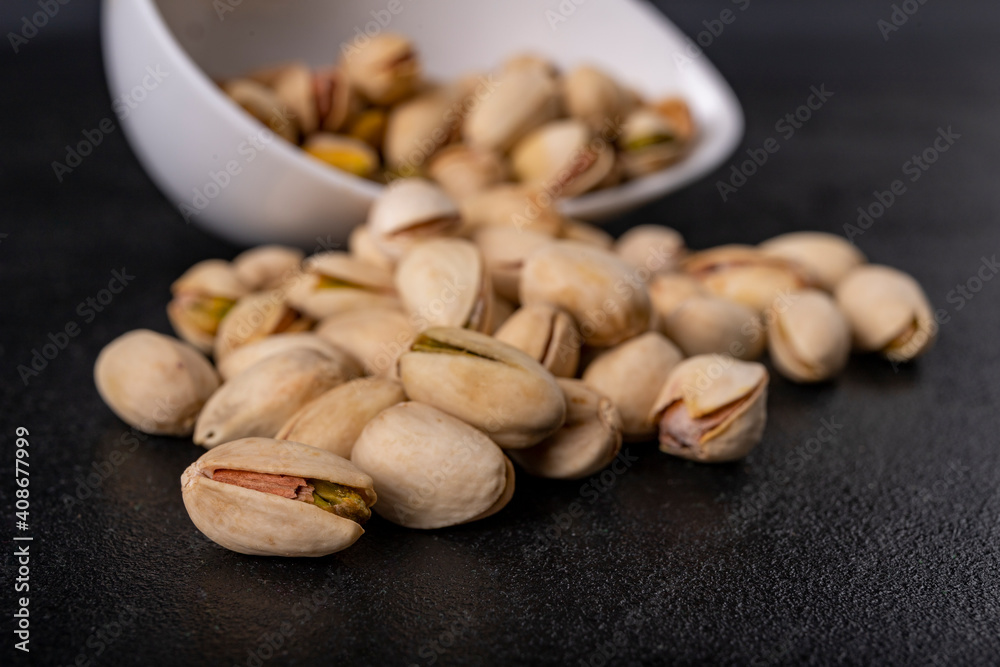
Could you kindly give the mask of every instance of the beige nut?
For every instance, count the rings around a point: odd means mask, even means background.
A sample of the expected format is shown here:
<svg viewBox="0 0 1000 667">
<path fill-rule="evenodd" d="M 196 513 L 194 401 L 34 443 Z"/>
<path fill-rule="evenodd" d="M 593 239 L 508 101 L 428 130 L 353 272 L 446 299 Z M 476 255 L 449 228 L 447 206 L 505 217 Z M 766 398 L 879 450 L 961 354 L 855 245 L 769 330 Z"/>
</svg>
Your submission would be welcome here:
<svg viewBox="0 0 1000 667">
<path fill-rule="evenodd" d="M 208 353 L 212 350 L 220 322 L 239 299 L 248 293 L 248 288 L 240 279 L 232 264 L 221 260 L 214 259 L 202 261 L 194 265 L 171 285 L 173 297 L 167 306 L 167 315 L 176 333 L 183 339 L 203 352 Z"/>
<path fill-rule="evenodd" d="M 288 300 L 295 308 L 313 318 L 320 319 L 351 310 L 373 307 L 398 308 L 399 302 L 393 284 L 392 273 L 385 269 L 368 264 L 345 252 L 329 251 L 306 258 L 303 267 L 303 276 L 288 288 Z"/>
<path fill-rule="evenodd" d="M 409 351 L 401 356 L 399 363 L 400 378 L 410 399 L 433 405 L 488 433 L 495 442 L 504 448 L 523 448 L 537 443 L 560 427 L 565 417 L 565 401 L 554 377 L 537 362 L 523 352 L 483 334 L 457 328 L 431 328 L 419 335 Z"/>
<path fill-rule="evenodd" d="M 476 229 L 489 226 L 514 228 L 519 231 L 527 231 L 539 233 L 554 237 L 560 235 L 566 220 L 555 207 L 553 199 L 548 193 L 523 184 L 500 184 L 494 187 L 474 193 L 460 202 L 461 215 L 466 224 Z"/>
<path fill-rule="evenodd" d="M 540 74 L 553 79 L 557 77 L 559 73 L 557 66 L 550 60 L 535 53 L 527 52 L 523 52 L 510 57 L 502 64 L 501 71 L 505 73 L 512 71 L 525 69 L 532 70 Z"/>
<path fill-rule="evenodd" d="M 671 273 L 677 270 L 686 252 L 685 243 L 681 234 L 672 228 L 660 225 L 640 225 L 625 232 L 616 243 L 614 249 L 617 254 L 630 265 L 638 269 L 644 269 L 652 274 Z"/>
<path fill-rule="evenodd" d="M 631 95 L 625 90 L 609 75 L 596 67 L 584 65 L 576 68 L 568 73 L 562 80 L 562 91 L 566 110 L 570 116 L 580 119 L 595 131 L 605 127 L 614 127 L 620 124 L 629 112 L 633 102 Z"/>
<path fill-rule="evenodd" d="M 653 103 L 652 108 L 669 122 L 677 138 L 683 142 L 690 142 L 698 132 L 690 107 L 684 99 L 679 97 L 668 97 Z"/>
<path fill-rule="evenodd" d="M 452 145 L 443 149 L 431 158 L 427 166 L 427 172 L 454 200 L 459 201 L 473 194 L 487 189 L 505 180 L 508 174 L 508 168 L 503 158 L 492 152 L 475 150 L 463 145 Z"/>
<path fill-rule="evenodd" d="M 348 238 L 348 247 L 351 255 L 360 261 L 377 267 L 390 272 L 394 271 L 395 261 L 382 252 L 374 242 L 369 227 L 365 225 L 359 225 L 352 230 Z"/>
<path fill-rule="evenodd" d="M 277 245 L 266 245 L 248 249 L 233 259 L 232 265 L 238 278 L 249 290 L 262 290 L 279 288 L 289 283 L 298 276 L 304 255 L 300 249 Z"/>
<path fill-rule="evenodd" d="M 406 177 L 416 175 L 424 171 L 433 155 L 453 138 L 459 118 L 456 113 L 449 113 L 454 103 L 448 91 L 439 89 L 420 95 L 393 108 L 388 116 L 383 149 L 387 167 L 400 176 Z"/>
<path fill-rule="evenodd" d="M 218 371 L 223 380 L 229 380 L 263 359 L 295 349 L 312 349 L 341 364 L 347 374 L 358 375 L 362 373 L 361 363 L 349 353 L 312 332 L 298 332 L 294 333 L 279 333 L 244 345 L 236 349 L 218 362 Z"/>
<path fill-rule="evenodd" d="M 829 379 L 840 373 L 847 363 L 851 348 L 851 332 L 848 323 L 830 296 L 818 290 L 809 289 L 791 293 L 786 303 L 778 303 L 769 313 L 771 320 L 768 327 L 768 347 L 771 358 L 777 370 L 788 379 L 802 383 L 817 382 Z"/>
<path fill-rule="evenodd" d="M 651 417 L 660 427 L 660 450 L 684 458 L 707 463 L 735 461 L 747 455 L 761 440 L 766 422 L 766 401 L 768 374 L 764 366 L 755 362 L 743 362 L 724 355 L 701 355 L 685 360 L 676 366 L 654 404 Z"/>
<path fill-rule="evenodd" d="M 866 262 L 865 255 L 852 244 L 842 237 L 827 233 L 803 231 L 784 234 L 773 238 L 761 244 L 759 248 L 767 256 L 778 257 L 797 263 L 809 271 L 819 286 L 828 291 L 833 291 L 839 283 L 853 268 Z"/>
<path fill-rule="evenodd" d="M 526 258 L 539 248 L 553 240 L 550 236 L 527 229 L 520 230 L 514 227 L 498 226 L 486 226 L 476 230 L 472 238 L 479 248 L 491 277 L 491 281 L 496 292 L 506 299 L 516 303 L 519 299 L 520 274 Z"/>
<path fill-rule="evenodd" d="M 303 134 L 308 135 L 317 131 L 319 127 L 318 105 L 312 72 L 306 64 L 299 62 L 295 62 L 284 66 L 277 72 L 272 83 L 273 91 L 280 103 L 290 116 L 295 119 L 296 123 Z"/>
<path fill-rule="evenodd" d="M 812 278 L 804 268 L 795 263 L 779 257 L 771 257 L 751 246 L 727 245 L 696 253 L 688 257 L 683 263 L 684 271 L 697 278 L 707 290 L 718 296 L 742 303 L 761 313 L 770 307 L 775 298 L 812 285 Z"/>
<path fill-rule="evenodd" d="M 494 334 L 495 339 L 512 346 L 524 352 L 538 362 L 555 376 L 571 378 L 576 375 L 582 342 L 579 332 L 571 316 L 565 312 L 549 304 L 539 303 L 519 308 Z"/>
<path fill-rule="evenodd" d="M 682 301 L 671 313 L 660 321 L 662 332 L 676 344 L 686 356 L 709 354 L 725 354 L 747 361 L 760 358 L 766 346 L 766 328 L 758 313 L 744 305 L 727 299 L 711 296 L 695 296 Z"/>
<path fill-rule="evenodd" d="M 181 477 L 182 496 L 186 510 L 195 526 L 211 540 L 228 549 L 242 554 L 296 557 L 316 557 L 330 554 L 351 546 L 364 532 L 362 526 L 376 500 L 371 478 L 348 461 L 334 454 L 299 443 L 263 438 L 247 438 L 227 443 L 207 452 L 187 468 Z"/>
<path fill-rule="evenodd" d="M 294 118 L 271 89 L 257 82 L 247 79 L 234 79 L 223 84 L 222 89 L 230 99 L 241 107 L 248 113 L 279 136 L 292 143 L 296 143 L 300 135 L 300 127 Z"/>
<path fill-rule="evenodd" d="M 308 330 L 312 325 L 312 320 L 306 318 L 288 304 L 283 290 L 271 290 L 249 294 L 240 299 L 227 313 L 219 325 L 214 344 L 214 358 L 218 364 L 236 348 L 277 333 L 293 333 Z"/>
<path fill-rule="evenodd" d="M 466 118 L 462 131 L 465 143 L 474 149 L 504 153 L 529 132 L 557 116 L 559 111 L 558 88 L 551 76 L 534 67 L 508 69 L 499 76 L 497 85 L 488 96 L 484 96 Z"/>
<path fill-rule="evenodd" d="M 322 131 L 333 133 L 343 133 L 348 126 L 353 123 L 361 112 L 364 105 L 362 100 L 342 69 L 334 67 L 317 70 L 314 75 L 314 88 L 317 101 L 317 105 Z"/>
<path fill-rule="evenodd" d="M 406 38 L 400 35 L 388 33 L 381 33 L 362 45 L 354 44 L 344 53 L 343 69 L 352 85 L 374 104 L 384 106 L 392 105 L 411 95 L 417 88 L 420 82 L 420 66 L 412 43 Z"/>
<path fill-rule="evenodd" d="M 613 237 L 598 226 L 583 221 L 571 219 L 566 219 L 561 230 L 560 238 L 585 243 L 606 250 L 612 250 L 615 242 Z"/>
<path fill-rule="evenodd" d="M 312 157 L 330 166 L 362 178 L 372 178 L 376 173 L 380 165 L 378 154 L 366 143 L 357 138 L 326 133 L 317 133 L 310 136 L 303 145 L 303 150 Z"/>
<path fill-rule="evenodd" d="M 653 108 L 638 108 L 631 112 L 625 119 L 618 142 L 621 151 L 623 168 L 629 177 L 636 178 L 658 171 L 681 159 L 685 154 L 689 145 L 672 122 Z"/>
<path fill-rule="evenodd" d="M 348 311 L 325 319 L 316 327 L 316 334 L 323 339 L 348 352 L 360 361 L 368 375 L 395 375 L 398 357 L 411 346 L 414 334 L 409 317 L 400 310 L 381 307 L 375 307 Z"/>
<path fill-rule="evenodd" d="M 880 265 L 862 265 L 854 269 L 838 284 L 835 294 L 836 302 L 852 328 L 854 349 L 865 352 L 879 352 L 890 361 L 897 362 L 911 361 L 928 351 L 937 336 L 938 324 L 931 306 L 919 284 L 910 276 L 896 269 Z"/>
<path fill-rule="evenodd" d="M 292 440 L 325 450 L 349 459 L 354 445 L 364 427 L 381 411 L 407 399 L 399 381 L 386 378 L 357 378 L 329 390 L 303 406 L 281 427 L 275 437 L 282 440 Z"/>
<path fill-rule="evenodd" d="M 647 285 L 647 289 L 657 321 L 657 327 L 662 329 L 662 322 L 671 315 L 682 302 L 691 297 L 698 296 L 709 296 L 709 292 L 703 287 L 699 281 L 689 275 L 678 273 L 654 275 Z"/>
<path fill-rule="evenodd" d="M 105 346 L 97 358 L 94 368 L 94 380 L 100 396 L 116 415 L 131 426 L 148 434 L 186 436 L 192 433 L 196 419 L 203 406 L 219 385 L 219 378 L 207 359 L 192 346 L 172 338 L 141 328 L 124 334 Z"/>
<path fill-rule="evenodd" d="M 367 221 L 373 243 L 387 256 L 396 261 L 410 248 L 422 241 L 432 238 L 453 236 L 461 230 L 462 223 L 456 206 L 440 187 L 425 179 L 408 178 L 393 181 L 371 207 Z"/>
<path fill-rule="evenodd" d="M 520 296 L 522 304 L 548 303 L 561 307 L 572 315 L 578 324 L 584 341 L 589 345 L 600 347 L 611 346 L 648 330 L 652 307 L 644 287 L 635 283 L 634 273 L 629 266 L 612 253 L 589 245 L 573 241 L 556 241 L 539 249 L 527 259 L 521 274 Z"/>
<path fill-rule="evenodd" d="M 356 441 L 352 451 L 352 462 L 371 476 L 382 500 L 374 509 L 383 518 L 406 527 L 424 529 L 441 528 L 486 518 L 504 507 L 513 495 L 515 480 L 513 466 L 498 446 L 479 430 L 431 406 L 407 401 L 384 410 L 370 421 Z"/>
<path fill-rule="evenodd" d="M 615 159 L 613 148 L 601 139 L 594 140 L 588 127 L 583 121 L 572 119 L 563 119 L 550 122 L 534 130 L 518 142 L 511 151 L 511 166 L 516 179 L 524 183 L 541 187 L 559 197 L 573 197 L 593 189 L 611 173 Z"/>
<path fill-rule="evenodd" d="M 354 369 L 313 349 L 300 348 L 267 357 L 230 379 L 208 399 L 196 422 L 193 439 L 196 444 L 211 448 L 234 439 L 255 436 L 272 438 L 285 422 L 301 407 L 324 392 L 355 377 Z"/>
<path fill-rule="evenodd" d="M 651 420 L 650 413 L 654 403 L 671 372 L 684 358 L 680 350 L 660 333 L 647 332 L 600 354 L 587 367 L 582 378 L 586 384 L 613 402 L 620 412 L 623 433 L 634 440 L 655 434 L 657 425 Z"/>
<path fill-rule="evenodd" d="M 531 475 L 553 479 L 577 479 L 589 476 L 610 464 L 619 453 L 622 442 L 622 430 L 621 417 L 613 402 L 579 380 L 559 379 L 557 381 L 565 396 L 567 407 L 566 422 L 557 432 L 530 448 L 510 451 L 510 456 Z"/>
</svg>

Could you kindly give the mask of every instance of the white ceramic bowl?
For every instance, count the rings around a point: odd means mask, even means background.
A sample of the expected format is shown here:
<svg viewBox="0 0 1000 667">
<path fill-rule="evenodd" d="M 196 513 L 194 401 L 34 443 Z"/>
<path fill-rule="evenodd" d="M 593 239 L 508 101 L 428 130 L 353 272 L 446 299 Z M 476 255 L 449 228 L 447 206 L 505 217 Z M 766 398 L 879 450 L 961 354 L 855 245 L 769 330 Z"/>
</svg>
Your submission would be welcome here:
<svg viewBox="0 0 1000 667">
<path fill-rule="evenodd" d="M 640 0 L 546 3 L 529 0 L 438 0 L 424 2 L 391 0 L 103 0 L 102 24 L 105 65 L 116 110 L 139 160 L 160 188 L 188 219 L 230 240 L 246 243 L 275 242 L 311 245 L 318 239 L 342 239 L 362 220 L 381 186 L 322 165 L 280 139 L 261 137 L 262 126 L 227 99 L 212 81 L 244 73 L 255 67 L 298 58 L 318 66 L 336 61 L 344 45 L 383 30 L 406 34 L 416 42 L 427 75 L 444 81 L 472 71 L 488 71 L 516 52 L 536 52 L 567 68 L 587 62 L 598 65 L 648 97 L 682 94 L 690 103 L 702 134 L 694 150 L 685 160 L 669 169 L 612 189 L 592 193 L 562 202 L 565 213 L 582 219 L 597 220 L 618 214 L 679 188 L 713 170 L 733 151 L 743 133 L 743 114 L 731 89 L 703 55 L 682 65 L 676 55 L 687 53 L 685 36 L 653 8 Z"/>
</svg>

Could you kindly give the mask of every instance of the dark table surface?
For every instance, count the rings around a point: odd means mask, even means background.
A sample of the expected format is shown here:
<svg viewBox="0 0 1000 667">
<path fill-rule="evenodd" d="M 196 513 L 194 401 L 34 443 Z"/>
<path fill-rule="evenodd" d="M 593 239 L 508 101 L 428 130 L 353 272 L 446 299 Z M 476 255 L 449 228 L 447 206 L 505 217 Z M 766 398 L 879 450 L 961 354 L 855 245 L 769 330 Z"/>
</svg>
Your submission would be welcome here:
<svg viewBox="0 0 1000 667">
<path fill-rule="evenodd" d="M 357 546 L 325 559 L 300 561 L 243 557 L 214 545 L 195 530 L 183 510 L 177 477 L 201 451 L 188 441 L 151 437 L 140 442 L 100 401 L 90 375 L 100 347 L 126 330 L 141 327 L 170 332 L 163 308 L 170 281 L 198 259 L 234 256 L 239 250 L 188 225 L 142 172 L 118 128 L 61 184 L 50 167 L 71 143 L 112 113 L 100 61 L 96 2 L 77 0 L 15 56 L 5 42 L 0 49 L 3 142 L 0 154 L 0 337 L 2 475 L 4 654 L 39 664 L 641 664 L 996 664 L 1000 658 L 1000 445 L 999 281 L 990 281 L 999 247 L 1000 13 L 993 1 L 928 2 L 885 40 L 878 23 L 893 12 L 886 2 L 751 2 L 705 49 L 743 101 L 749 125 L 739 156 L 776 136 L 782 148 L 726 202 L 715 184 L 729 174 L 731 161 L 708 179 L 610 224 L 615 234 L 639 222 L 661 222 L 682 230 L 692 247 L 761 240 L 782 232 L 809 227 L 841 234 L 903 171 L 904 162 L 931 145 L 941 128 L 961 135 L 856 242 L 870 258 L 914 273 L 946 317 L 936 349 L 915 365 L 899 368 L 872 358 L 855 358 L 837 383 L 805 388 L 774 379 L 765 442 L 742 463 L 711 468 L 667 457 L 650 444 L 628 444 L 629 467 L 581 482 L 545 483 L 520 476 L 518 493 L 502 514 L 472 525 L 431 532 L 408 531 L 376 519 Z M 30 535 L 30 657 L 13 650 L 14 534 Z M 30 432 L 30 529 L 14 529 L 14 436 L 19 425 Z M 691 35 L 731 4 L 663 1 L 662 8 Z M 80 331 L 27 385 L 16 369 L 73 322 Z M 787 140 L 775 124 L 806 101 L 813 85 L 834 95 Z M 116 270 L 135 276 L 108 304 L 91 307 Z M 35 10 L 33 2 L 5 3 L 5 21 Z M 582 516 L 566 518 L 573 502 L 582 505 Z M 817 439 L 826 425 L 835 436 L 824 444 Z"/>
</svg>

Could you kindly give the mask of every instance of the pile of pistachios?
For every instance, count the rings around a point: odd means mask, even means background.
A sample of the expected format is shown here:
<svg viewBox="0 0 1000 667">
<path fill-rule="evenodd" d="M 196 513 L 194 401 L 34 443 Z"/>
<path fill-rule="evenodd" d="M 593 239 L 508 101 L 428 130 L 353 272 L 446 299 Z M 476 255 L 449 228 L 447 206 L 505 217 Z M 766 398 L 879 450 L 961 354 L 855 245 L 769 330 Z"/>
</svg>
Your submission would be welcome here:
<svg viewBox="0 0 1000 667">
<path fill-rule="evenodd" d="M 182 475 L 183 500 L 195 525 L 215 542 L 240 553 L 320 557 L 356 542 L 371 511 L 390 521 L 410 528 L 440 528 L 484 518 L 502 509 L 514 492 L 515 464 L 528 475 L 571 480 L 593 474 L 614 461 L 624 440 L 657 440 L 665 453 L 703 463 L 738 461 L 760 443 L 765 427 L 769 370 L 758 360 L 767 352 L 776 372 L 797 383 L 829 381 L 842 371 L 852 350 L 879 353 L 896 363 L 912 360 L 929 348 L 938 328 L 921 286 L 900 270 L 869 264 L 857 249 L 840 237 L 806 231 L 779 236 L 758 246 L 732 245 L 690 252 L 679 232 L 664 226 L 637 226 L 616 241 L 591 224 L 565 218 L 535 190 L 513 185 L 457 205 L 440 186 L 424 178 L 393 181 L 349 239 L 348 251 L 324 251 L 306 258 L 298 249 L 268 245 L 246 251 L 230 262 L 211 258 L 192 267 L 173 284 L 167 314 L 180 340 L 147 330 L 129 332 L 109 344 L 96 359 L 95 381 L 102 398 L 122 420 L 147 433 L 188 437 L 209 450 Z"/>
<path fill-rule="evenodd" d="M 283 138 L 302 147 L 311 156 L 338 169 L 379 182 L 414 176 L 433 178 L 456 200 L 506 181 L 543 185 L 552 197 L 569 197 L 658 171 L 685 157 L 697 131 L 687 104 L 675 96 L 650 103 L 597 67 L 582 65 L 563 75 L 552 62 L 527 54 L 510 59 L 495 73 L 471 74 L 446 85 L 424 79 L 413 43 L 398 34 L 383 34 L 345 51 L 339 64 L 314 70 L 299 61 L 270 67 L 221 83 L 223 90 L 236 103 Z"/>
</svg>

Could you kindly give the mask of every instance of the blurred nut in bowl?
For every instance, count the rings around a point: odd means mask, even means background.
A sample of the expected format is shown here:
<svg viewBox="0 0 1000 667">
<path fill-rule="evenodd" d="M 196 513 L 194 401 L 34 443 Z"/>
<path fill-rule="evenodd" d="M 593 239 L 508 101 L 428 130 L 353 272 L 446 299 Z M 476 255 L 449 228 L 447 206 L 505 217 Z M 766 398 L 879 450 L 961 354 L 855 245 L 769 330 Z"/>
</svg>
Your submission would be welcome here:
<svg viewBox="0 0 1000 667">
<path fill-rule="evenodd" d="M 755 362 L 744 362 L 722 355 L 700 355 L 681 362 L 672 372 L 655 403 L 650 416 L 660 427 L 660 449 L 664 452 L 695 461 L 710 463 L 735 461 L 747 455 L 760 442 L 766 422 L 766 401 L 768 374 L 764 366 Z"/>
<path fill-rule="evenodd" d="M 505 153 L 519 140 L 532 130 L 555 118 L 559 111 L 558 91 L 554 79 L 537 67 L 509 68 L 502 73 L 495 89 L 487 96 L 483 97 L 466 118 L 462 131 L 465 142 L 472 149 Z"/>
<path fill-rule="evenodd" d="M 212 350 L 220 323 L 239 298 L 243 297 L 249 291 L 229 262 L 214 259 L 200 262 L 191 267 L 171 285 L 172 299 L 167 307 L 167 314 L 172 326 L 180 337 L 206 354 Z"/>
<path fill-rule="evenodd" d="M 439 89 L 415 97 L 395 107 L 389 112 L 383 148 L 387 167 L 395 174 L 405 177 L 422 173 L 433 155 L 452 138 L 458 117 L 449 111 L 453 103 L 445 91 Z"/>
<path fill-rule="evenodd" d="M 347 128 L 347 135 L 362 142 L 378 151 L 383 149 L 388 122 L 388 112 L 382 108 L 369 108 L 359 112 Z M 382 181 L 384 176 L 380 173 L 375 180 Z"/>
<path fill-rule="evenodd" d="M 615 244 L 614 250 L 621 258 L 635 268 L 644 268 L 652 273 L 669 273 L 677 271 L 686 252 L 685 242 L 681 234 L 672 228 L 660 225 L 640 225 L 625 232 Z"/>
<path fill-rule="evenodd" d="M 344 70 L 351 84 L 374 104 L 382 106 L 392 105 L 410 96 L 417 88 L 420 82 L 420 68 L 413 45 L 408 39 L 400 35 L 388 33 L 383 33 L 362 44 L 351 44 L 343 54 Z"/>
<path fill-rule="evenodd" d="M 239 300 L 227 313 L 219 324 L 214 346 L 214 357 L 217 364 L 238 347 L 277 333 L 293 333 L 308 330 L 312 325 L 312 321 L 304 317 L 297 311 L 288 305 L 283 290 L 270 290 L 249 294 Z"/>
<path fill-rule="evenodd" d="M 331 67 L 317 71 L 314 76 L 314 85 L 322 131 L 333 133 L 341 132 L 361 113 L 363 102 L 342 70 L 336 67 Z"/>
<path fill-rule="evenodd" d="M 564 421 L 566 408 L 563 394 L 552 375 L 533 359 L 519 350 L 485 335 L 464 329 L 448 328 L 431 328 L 419 335 L 408 352 L 399 359 L 400 378 L 410 399 L 432 405 L 488 433 L 494 442 L 505 448 L 523 448 L 535 444 L 557 430 Z"/>
<path fill-rule="evenodd" d="M 235 552 L 251 555 L 298 557 L 315 557 L 327 555 L 349 547 L 364 533 L 362 526 L 370 516 L 376 498 L 371 479 L 348 461 L 334 454 L 298 443 L 262 438 L 247 438 L 227 443 L 204 454 L 183 473 L 181 482 L 184 505 L 194 525 L 212 541 Z"/>
<path fill-rule="evenodd" d="M 468 196 L 460 202 L 461 215 L 466 224 L 474 228 L 490 226 L 507 227 L 535 232 L 555 237 L 561 233 L 565 219 L 554 207 L 555 201 L 552 196 L 531 186 L 520 184 L 500 184 L 492 188 L 480 191 Z"/>
<path fill-rule="evenodd" d="M 554 79 L 559 75 L 558 69 L 554 63 L 543 57 L 533 53 L 520 53 L 510 57 L 502 64 L 502 70 L 504 73 L 517 70 L 533 70 L 547 77 Z"/>
<path fill-rule="evenodd" d="M 371 208 L 367 222 L 372 241 L 386 255 L 394 261 L 398 260 L 407 249 L 421 241 L 431 238 L 453 236 L 460 231 L 462 224 L 457 206 L 439 186 L 425 179 L 409 178 L 393 181 Z"/>
<path fill-rule="evenodd" d="M 382 500 L 374 509 L 383 518 L 405 527 L 427 529 L 446 527 L 486 518 L 504 507 L 513 494 L 515 480 L 513 466 L 498 446 L 479 430 L 429 405 L 407 401 L 380 412 L 363 430 L 352 449 L 352 462 L 371 476 Z"/>
<path fill-rule="evenodd" d="M 805 383 L 827 380 L 841 372 L 847 363 L 851 348 L 851 333 L 849 325 L 832 298 L 825 293 L 814 289 L 808 289 L 790 294 L 786 303 L 775 307 L 771 312 L 772 318 L 768 328 L 768 349 L 775 366 L 780 373 L 793 381 Z"/>
<path fill-rule="evenodd" d="M 352 256 L 363 262 L 380 268 L 390 272 L 394 270 L 395 262 L 380 250 L 371 237 L 370 229 L 365 225 L 359 225 L 352 230 L 348 238 L 348 247 Z"/>
<path fill-rule="evenodd" d="M 680 273 L 654 275 L 647 285 L 647 290 L 660 327 L 661 329 L 663 320 L 670 316 L 679 305 L 688 298 L 696 296 L 709 296 L 709 292 L 703 287 L 699 281 L 688 275 Z"/>
<path fill-rule="evenodd" d="M 632 98 L 613 78 L 598 68 L 586 65 L 575 68 L 562 79 L 562 92 L 566 109 L 570 116 L 582 120 L 592 129 L 597 131 L 609 123 L 619 123 L 631 109 Z"/>
<path fill-rule="evenodd" d="M 485 226 L 474 230 L 473 239 L 479 248 L 491 277 L 494 288 L 499 295 L 515 303 L 519 301 L 519 288 L 521 271 L 526 258 L 539 248 L 552 241 L 551 236 L 528 229 L 518 229 L 512 226 Z"/>
<path fill-rule="evenodd" d="M 144 432 L 155 435 L 187 436 L 192 433 L 196 419 L 203 406 L 219 385 L 219 377 L 206 358 L 191 345 L 148 330 L 140 329 L 124 334 L 105 346 L 97 358 L 94 368 L 94 380 L 101 398 L 121 420 Z"/>
<path fill-rule="evenodd" d="M 493 335 L 497 340 L 510 345 L 524 352 L 537 361 L 556 377 L 575 377 L 578 365 L 582 341 L 573 318 L 565 312 L 548 304 L 540 303 L 519 308 Z"/>
<path fill-rule="evenodd" d="M 626 118 L 618 142 L 625 170 L 630 177 L 640 177 L 662 169 L 683 157 L 688 147 L 687 142 L 678 134 L 677 130 L 669 120 L 651 108 L 640 108 L 631 112 Z"/>
<path fill-rule="evenodd" d="M 662 331 L 688 356 L 711 354 L 725 354 L 744 360 L 754 360 L 761 356 L 766 346 L 766 330 L 757 312 L 742 304 L 714 296 L 696 296 L 684 300 L 666 317 L 661 320 Z"/>
<path fill-rule="evenodd" d="M 356 138 L 326 133 L 317 133 L 310 136 L 303 145 L 303 150 L 311 156 L 333 167 L 362 178 L 373 178 L 380 165 L 378 154 L 366 143 Z"/>
<path fill-rule="evenodd" d="M 855 267 L 865 263 L 867 258 L 855 246 L 842 237 L 827 233 L 804 231 L 780 235 L 760 244 L 759 249 L 767 256 L 778 257 L 797 263 L 810 272 L 819 286 L 828 291 L 832 292 L 843 278 Z"/>
<path fill-rule="evenodd" d="M 486 189 L 505 180 L 508 174 L 507 166 L 504 160 L 495 153 L 487 151 L 477 151 L 462 145 L 455 144 L 444 148 L 430 159 L 427 166 L 427 173 L 435 181 L 455 200 L 459 201 L 472 194 Z"/>
<path fill-rule="evenodd" d="M 275 334 L 239 347 L 219 361 L 217 365 L 220 376 L 225 380 L 229 380 L 263 359 L 295 349 L 309 349 L 314 350 L 334 360 L 354 375 L 359 375 L 363 372 L 360 362 L 350 354 L 330 343 L 314 332 L 296 332 Z"/>
<path fill-rule="evenodd" d="M 602 139 L 592 137 L 590 130 L 582 121 L 571 119 L 553 121 L 534 130 L 516 144 L 511 153 L 511 162 L 514 175 L 522 182 L 543 187 L 561 197 L 573 197 L 592 189 L 604 180 L 614 167 L 614 150 Z"/>
<path fill-rule="evenodd" d="M 610 464 L 619 453 L 622 442 L 621 419 L 613 402 L 579 380 L 559 379 L 558 383 L 566 397 L 567 411 L 565 423 L 560 429 L 543 441 L 526 449 L 510 450 L 509 455 L 531 475 L 553 479 L 579 479 L 593 474 Z"/>
<path fill-rule="evenodd" d="M 288 288 L 288 300 L 295 308 L 315 319 L 319 319 L 354 309 L 373 307 L 398 307 L 399 303 L 393 284 L 392 274 L 388 270 L 360 261 L 350 254 L 339 251 L 330 251 L 310 256 L 303 264 L 303 277 Z"/>
<path fill-rule="evenodd" d="M 398 357 L 408 349 L 414 337 L 409 317 L 400 310 L 383 307 L 370 307 L 344 312 L 327 318 L 320 322 L 316 329 L 316 335 L 351 354 L 360 361 L 367 375 L 395 375 Z"/>
<path fill-rule="evenodd" d="M 238 278 L 250 290 L 262 290 L 278 288 L 292 281 L 300 271 L 304 255 L 300 249 L 277 245 L 266 245 L 248 249 L 233 259 L 232 265 Z"/>
<path fill-rule="evenodd" d="M 297 123 L 283 107 L 281 102 L 272 90 L 261 84 L 248 79 L 234 79 L 224 84 L 223 89 L 230 99 L 279 136 L 292 143 L 297 142 L 300 134 L 300 129 Z"/>
<path fill-rule="evenodd" d="M 287 109 L 290 116 L 294 118 L 301 132 L 306 135 L 316 132 L 319 127 L 318 106 L 312 71 L 303 63 L 292 63 L 283 67 L 276 73 L 272 86 L 275 95 L 283 107 Z"/>
<path fill-rule="evenodd" d="M 582 221 L 571 219 L 566 219 L 562 228 L 560 238 L 568 240 L 577 241 L 598 247 L 605 250 L 612 250 L 615 240 L 611 235 L 595 225 Z"/>
</svg>

